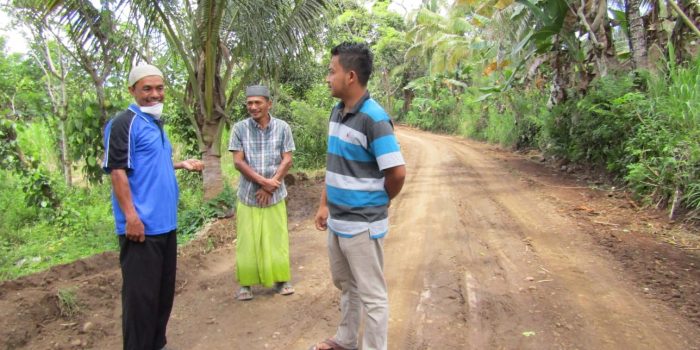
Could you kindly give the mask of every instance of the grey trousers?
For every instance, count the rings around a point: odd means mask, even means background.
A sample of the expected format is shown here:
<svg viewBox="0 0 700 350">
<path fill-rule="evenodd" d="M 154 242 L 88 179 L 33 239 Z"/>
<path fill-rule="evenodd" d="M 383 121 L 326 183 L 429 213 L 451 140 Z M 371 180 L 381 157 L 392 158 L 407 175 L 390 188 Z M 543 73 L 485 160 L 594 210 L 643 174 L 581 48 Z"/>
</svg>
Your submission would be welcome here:
<svg viewBox="0 0 700 350">
<path fill-rule="evenodd" d="M 341 308 L 341 319 L 334 339 L 340 345 L 349 349 L 357 348 L 360 323 L 364 312 L 365 322 L 362 344 L 362 350 L 387 350 L 388 321 L 389 317 L 388 294 L 383 272 L 383 238 L 377 239 L 371 239 L 368 231 L 349 238 L 341 237 L 329 230 L 328 243 L 330 266 L 334 284 L 341 292 L 340 304 Z"/>
</svg>

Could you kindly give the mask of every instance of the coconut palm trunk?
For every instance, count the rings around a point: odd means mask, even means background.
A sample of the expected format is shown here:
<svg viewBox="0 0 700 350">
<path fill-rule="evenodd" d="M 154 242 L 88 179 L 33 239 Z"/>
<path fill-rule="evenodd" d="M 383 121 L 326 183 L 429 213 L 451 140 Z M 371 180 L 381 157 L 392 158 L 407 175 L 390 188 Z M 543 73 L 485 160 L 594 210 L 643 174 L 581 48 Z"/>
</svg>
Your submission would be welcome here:
<svg viewBox="0 0 700 350">
<path fill-rule="evenodd" d="M 641 16 L 640 11 L 641 0 L 626 0 L 625 7 L 627 17 L 629 24 L 629 42 L 631 50 L 632 60 L 636 69 L 644 69 L 648 67 L 646 35 L 643 19 Z"/>
</svg>

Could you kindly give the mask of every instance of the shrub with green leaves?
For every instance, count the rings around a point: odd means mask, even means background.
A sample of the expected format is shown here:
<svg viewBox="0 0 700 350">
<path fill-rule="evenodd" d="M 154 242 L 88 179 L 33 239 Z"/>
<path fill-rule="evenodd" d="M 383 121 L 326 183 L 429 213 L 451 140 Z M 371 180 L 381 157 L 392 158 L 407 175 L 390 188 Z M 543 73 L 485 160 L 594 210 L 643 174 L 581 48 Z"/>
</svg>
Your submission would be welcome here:
<svg viewBox="0 0 700 350">
<path fill-rule="evenodd" d="M 441 132 L 446 133 L 454 133 L 458 131 L 460 126 L 460 122 L 459 97 L 446 87 L 442 87 L 433 92 L 438 96 L 426 95 L 418 95 L 412 101 L 411 107 L 402 121 L 409 125 L 417 127 L 424 130 Z M 419 89 L 418 93 L 423 93 Z"/>
<path fill-rule="evenodd" d="M 675 198 L 684 207 L 700 213 L 700 141 L 700 76 L 700 58 L 685 68 L 670 63 L 664 75 L 649 78 L 649 98 L 652 108 L 651 113 L 642 116 L 639 121 L 639 126 L 634 134 L 625 142 L 626 150 L 632 159 L 628 162 L 626 179 L 639 196 L 646 198 L 648 202 L 661 206 L 672 205 Z"/>
<path fill-rule="evenodd" d="M 183 243 L 189 241 L 205 224 L 214 219 L 227 215 L 235 208 L 236 202 L 236 194 L 234 189 L 226 183 L 224 189 L 216 198 L 202 204 L 202 194 L 201 190 L 187 189 L 181 192 L 178 217 L 178 235 L 185 238 L 178 243 Z"/>
<path fill-rule="evenodd" d="M 0 279 L 9 279 L 45 269 L 58 264 L 66 263 L 102 252 L 117 249 L 117 242 L 114 233 L 110 196 L 110 185 L 106 183 L 89 188 L 76 187 L 69 189 L 62 188 L 60 194 L 62 201 L 60 208 L 50 209 L 27 208 L 26 206 L 8 205 L 8 210 L 0 214 L 2 220 L 0 236 Z M 20 193 L 4 192 L 0 200 L 21 198 Z M 45 212 L 50 211 L 50 216 Z"/>
<path fill-rule="evenodd" d="M 611 75 L 595 81 L 589 88 L 587 94 L 579 98 L 573 98 L 556 107 L 548 114 L 544 123 L 548 143 L 553 146 L 547 150 L 575 162 L 583 162 L 605 167 L 613 173 L 619 173 L 624 170 L 625 147 L 624 143 L 635 131 L 640 117 L 649 112 L 649 106 L 643 93 L 637 90 L 632 76 L 626 75 L 617 76 Z"/>
<path fill-rule="evenodd" d="M 295 169 L 317 169 L 325 166 L 327 146 L 327 134 L 328 120 L 330 113 L 330 109 L 323 109 L 312 105 L 303 101 L 292 101 L 290 107 L 291 117 L 289 121 L 292 128 L 296 149 L 293 156 Z"/>
</svg>

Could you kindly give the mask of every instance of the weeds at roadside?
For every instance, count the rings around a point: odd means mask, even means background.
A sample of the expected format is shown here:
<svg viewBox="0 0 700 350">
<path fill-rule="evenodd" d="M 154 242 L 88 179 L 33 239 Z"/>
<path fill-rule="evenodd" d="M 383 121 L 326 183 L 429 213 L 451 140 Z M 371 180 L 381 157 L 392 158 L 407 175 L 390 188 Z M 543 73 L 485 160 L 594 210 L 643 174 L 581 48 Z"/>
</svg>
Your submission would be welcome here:
<svg viewBox="0 0 700 350">
<path fill-rule="evenodd" d="M 68 319 L 72 319 L 80 313 L 80 307 L 79 302 L 76 291 L 74 287 L 59 289 L 57 293 L 57 302 L 60 313 L 61 316 Z"/>
</svg>

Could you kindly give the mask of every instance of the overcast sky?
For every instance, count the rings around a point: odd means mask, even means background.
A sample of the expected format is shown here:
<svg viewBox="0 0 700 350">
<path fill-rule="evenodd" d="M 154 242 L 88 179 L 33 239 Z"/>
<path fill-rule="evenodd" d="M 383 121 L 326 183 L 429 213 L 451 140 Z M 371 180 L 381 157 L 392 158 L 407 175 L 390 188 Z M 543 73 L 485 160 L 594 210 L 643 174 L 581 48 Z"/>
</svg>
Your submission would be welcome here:
<svg viewBox="0 0 700 350">
<path fill-rule="evenodd" d="M 13 53 L 13 52 L 26 53 L 28 49 L 26 42 L 23 35 L 20 31 L 13 29 L 11 25 L 10 20 L 5 12 L 0 7 L 0 35 L 4 36 L 6 40 L 6 48 L 8 52 Z"/>
</svg>

